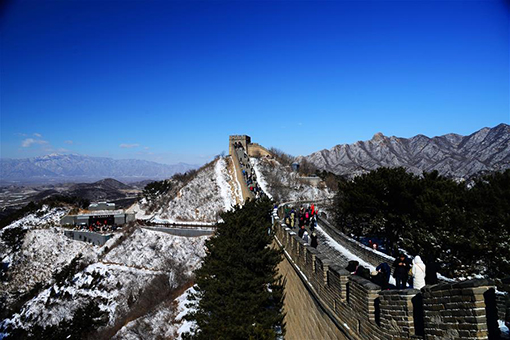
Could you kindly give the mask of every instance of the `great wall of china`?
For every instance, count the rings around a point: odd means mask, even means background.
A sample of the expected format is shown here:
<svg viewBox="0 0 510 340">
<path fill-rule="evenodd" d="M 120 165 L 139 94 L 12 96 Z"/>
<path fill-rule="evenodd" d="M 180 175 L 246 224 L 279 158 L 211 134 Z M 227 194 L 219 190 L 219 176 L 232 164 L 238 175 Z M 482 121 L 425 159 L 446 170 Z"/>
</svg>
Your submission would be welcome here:
<svg viewBox="0 0 510 340">
<path fill-rule="evenodd" d="M 282 209 L 279 216 L 275 215 L 273 227 L 276 244 L 284 250 L 285 258 L 279 266 L 279 271 L 286 279 L 284 308 L 286 315 L 286 339 L 334 339 L 379 340 L 420 339 L 432 340 L 447 339 L 463 339 L 467 340 L 484 339 L 501 339 L 497 319 L 504 319 L 509 303 L 508 294 L 496 294 L 497 288 L 493 280 L 479 279 L 456 282 L 442 282 L 436 285 L 426 286 L 420 290 L 411 289 L 399 290 L 384 290 L 370 281 L 358 276 L 352 275 L 329 256 L 308 245 L 281 221 Z M 391 262 L 392 258 L 382 253 L 375 252 L 338 231 L 322 217 L 319 222 L 328 233 L 332 233 L 342 246 L 371 263 Z M 247 136 L 231 136 L 229 140 L 230 151 L 233 142 L 242 142 L 248 151 L 252 140 Z M 236 153 L 232 152 L 234 163 L 239 163 Z M 239 181 L 245 187 L 244 181 Z"/>
</svg>

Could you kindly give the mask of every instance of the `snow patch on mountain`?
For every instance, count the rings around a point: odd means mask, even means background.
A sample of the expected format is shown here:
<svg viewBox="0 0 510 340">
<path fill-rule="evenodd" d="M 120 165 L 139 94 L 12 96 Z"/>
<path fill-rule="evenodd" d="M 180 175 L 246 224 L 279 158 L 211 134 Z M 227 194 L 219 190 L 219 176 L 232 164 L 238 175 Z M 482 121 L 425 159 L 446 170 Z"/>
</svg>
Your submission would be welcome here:
<svg viewBox="0 0 510 340">
<path fill-rule="evenodd" d="M 370 141 L 359 141 L 353 144 L 339 144 L 328 150 L 321 150 L 305 157 L 299 156 L 297 161 L 304 159 L 313 164 L 319 169 L 329 171 L 339 175 L 353 177 L 381 167 L 402 167 L 419 176 L 424 171 L 430 172 L 436 170 L 442 175 L 457 178 L 467 178 L 482 172 L 502 171 L 510 167 L 510 126 L 506 124 L 501 124 L 492 128 L 484 128 L 468 136 L 449 134 L 430 138 L 423 135 L 418 135 L 411 138 L 387 137 L 380 133 L 376 134 Z"/>
<path fill-rule="evenodd" d="M 173 236 L 167 233 L 149 230 L 141 228 L 135 231 L 128 239 L 118 246 L 110 251 L 103 259 L 104 262 L 121 264 L 130 267 L 145 268 L 154 271 L 163 271 L 167 266 L 169 258 L 180 263 L 186 263 L 187 274 L 189 274 L 198 266 L 201 259 L 205 254 L 204 243 L 207 238 L 206 236 L 193 238 Z"/>
<path fill-rule="evenodd" d="M 60 207 L 56 208 L 51 208 L 45 204 L 42 208 L 33 213 L 31 213 L 3 228 L 0 232 L 4 233 L 4 230 L 11 228 L 15 228 L 20 227 L 24 229 L 43 228 L 47 228 L 53 226 L 58 226 L 61 218 L 68 213 L 69 209 Z"/>
<path fill-rule="evenodd" d="M 258 181 L 263 191 L 279 202 L 318 200 L 334 198 L 334 192 L 328 188 L 322 183 L 316 186 L 312 185 L 305 179 L 301 178 L 297 172 L 292 171 L 290 167 L 284 166 L 275 159 L 263 158 L 259 159 L 253 158 L 250 160 L 255 170 Z"/>
<path fill-rule="evenodd" d="M 220 194 L 224 202 L 224 207 L 225 211 L 230 210 L 235 204 L 235 199 L 233 196 L 232 191 L 228 183 L 229 180 L 231 180 L 230 176 L 228 172 L 227 165 L 224 158 L 219 158 L 214 167 L 215 171 L 217 185 L 218 185 L 220 190 Z"/>
<path fill-rule="evenodd" d="M 210 222 L 216 222 L 220 219 L 219 214 L 229 209 L 235 204 L 235 196 L 228 183 L 233 180 L 228 171 L 227 164 L 224 158 L 219 158 L 206 167 L 201 169 L 192 180 L 180 189 L 176 197 L 153 213 L 150 219 L 160 222 L 164 222 L 171 223 L 193 221 Z M 141 201 L 138 206 L 137 218 L 150 215 L 143 211 L 144 205 Z"/>
<path fill-rule="evenodd" d="M 269 187 L 259 165 L 259 159 L 255 158 L 250 158 L 250 162 L 255 172 L 256 177 L 259 185 L 263 192 L 265 192 L 267 196 L 271 199 L 273 199 L 273 198 L 270 192 Z"/>
<path fill-rule="evenodd" d="M 193 286 L 185 291 L 170 304 L 164 304 L 151 313 L 130 322 L 119 330 L 112 339 L 115 340 L 133 340 L 146 339 L 163 338 L 182 339 L 182 334 L 189 331 L 196 322 L 184 320 L 184 316 L 192 310 L 186 306 L 190 303 L 188 294 L 196 292 Z"/>
<path fill-rule="evenodd" d="M 21 250 L 17 253 L 10 257 L 10 279 L 4 286 L 5 291 L 17 290 L 28 291 L 38 283 L 48 281 L 54 272 L 66 265 L 76 256 L 80 253 L 88 257 L 97 257 L 97 249 L 89 243 L 74 241 L 64 235 L 60 228 L 53 228 L 51 229 L 36 229 L 30 230 L 26 235 Z"/>
</svg>

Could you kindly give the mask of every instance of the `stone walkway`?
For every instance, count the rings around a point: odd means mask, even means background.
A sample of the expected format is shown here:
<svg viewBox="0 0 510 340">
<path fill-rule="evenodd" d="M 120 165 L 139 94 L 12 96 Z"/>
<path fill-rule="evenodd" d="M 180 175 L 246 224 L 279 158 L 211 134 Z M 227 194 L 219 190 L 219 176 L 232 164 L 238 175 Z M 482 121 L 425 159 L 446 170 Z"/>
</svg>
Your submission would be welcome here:
<svg viewBox="0 0 510 340">
<path fill-rule="evenodd" d="M 320 253 L 324 254 L 333 263 L 340 266 L 344 269 L 347 265 L 349 260 L 340 252 L 336 249 L 329 245 L 326 241 L 326 237 L 322 233 L 317 231 L 318 240 L 318 244 L 317 249 Z M 305 227 L 310 236 L 311 234 L 309 227 Z M 293 231 L 297 233 L 299 229 L 296 226 Z M 295 226 L 299 225 L 296 218 Z"/>
</svg>

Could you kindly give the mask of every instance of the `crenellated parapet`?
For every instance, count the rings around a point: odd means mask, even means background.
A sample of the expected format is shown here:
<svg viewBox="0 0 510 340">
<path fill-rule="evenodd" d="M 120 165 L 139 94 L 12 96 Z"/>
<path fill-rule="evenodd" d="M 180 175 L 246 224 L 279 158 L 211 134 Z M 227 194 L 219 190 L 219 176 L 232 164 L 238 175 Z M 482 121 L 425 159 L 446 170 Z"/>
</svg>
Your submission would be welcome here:
<svg viewBox="0 0 510 340">
<path fill-rule="evenodd" d="M 344 269 L 333 263 L 316 249 L 308 246 L 291 230 L 284 225 L 275 223 L 275 238 L 285 251 L 285 255 L 300 277 L 303 285 L 285 289 L 308 289 L 321 307 L 329 316 L 334 323 L 348 338 L 358 340 L 378 340 L 419 339 L 435 340 L 444 339 L 497 339 L 499 334 L 497 322 L 498 317 L 494 282 L 482 279 L 472 280 L 450 284 L 446 283 L 425 287 L 420 290 L 411 289 L 399 290 L 383 290 L 377 285 L 361 277 L 352 275 Z M 302 314 L 311 306 L 303 306 Z"/>
</svg>

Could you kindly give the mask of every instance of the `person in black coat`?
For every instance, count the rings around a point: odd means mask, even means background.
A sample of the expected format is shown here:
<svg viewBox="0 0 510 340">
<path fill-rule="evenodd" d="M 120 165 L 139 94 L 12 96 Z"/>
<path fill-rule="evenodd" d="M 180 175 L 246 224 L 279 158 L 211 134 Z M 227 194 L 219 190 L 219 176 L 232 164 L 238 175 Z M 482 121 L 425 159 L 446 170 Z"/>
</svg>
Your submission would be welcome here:
<svg viewBox="0 0 510 340">
<path fill-rule="evenodd" d="M 393 274 L 396 281 L 396 288 L 399 289 L 405 289 L 406 287 L 406 283 L 408 279 L 408 274 L 410 267 L 409 261 L 405 255 L 406 254 L 400 253 L 399 257 L 395 260 L 393 264 L 394 270 L 394 274 Z"/>
<path fill-rule="evenodd" d="M 318 237 L 316 233 L 314 232 L 313 231 L 310 237 L 310 239 L 311 237 L 310 246 L 314 248 L 317 248 L 318 244 Z"/>
<path fill-rule="evenodd" d="M 304 225 L 303 227 L 302 225 L 298 232 L 298 236 L 301 238 L 302 238 L 305 231 Z"/>
<path fill-rule="evenodd" d="M 436 284 L 438 283 L 438 279 L 437 275 L 439 267 L 438 263 L 435 260 L 434 256 L 430 255 L 427 258 L 425 266 L 426 269 L 425 274 L 425 283 L 428 285 Z"/>
<path fill-rule="evenodd" d="M 388 283 L 391 275 L 391 270 L 390 265 L 384 262 L 382 263 L 376 267 L 376 271 L 383 273 L 386 280 L 386 283 Z"/>
</svg>

